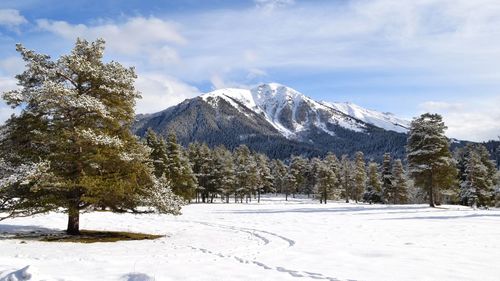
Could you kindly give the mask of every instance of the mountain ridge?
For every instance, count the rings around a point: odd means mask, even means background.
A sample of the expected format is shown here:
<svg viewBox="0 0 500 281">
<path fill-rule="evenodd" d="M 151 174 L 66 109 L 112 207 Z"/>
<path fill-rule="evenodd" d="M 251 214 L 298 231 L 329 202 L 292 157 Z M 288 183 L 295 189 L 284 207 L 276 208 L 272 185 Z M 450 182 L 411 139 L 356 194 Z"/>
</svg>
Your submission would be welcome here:
<svg viewBox="0 0 500 281">
<path fill-rule="evenodd" d="M 322 155 L 329 151 L 337 153 L 351 153 L 355 150 L 361 150 L 369 157 L 380 157 L 383 152 L 392 152 L 398 155 L 404 154 L 405 134 L 409 125 L 408 121 L 390 114 L 367 109 L 351 103 L 318 102 L 293 89 L 277 83 L 259 85 L 251 89 L 226 88 L 216 90 L 182 102 L 157 113 L 137 116 L 133 131 L 141 137 L 149 127 L 161 134 L 165 135 L 170 131 L 174 131 L 183 145 L 195 141 L 216 145 L 222 144 L 230 148 L 244 143 L 259 151 L 266 153 L 272 157 L 282 158 L 290 154 Z"/>
</svg>

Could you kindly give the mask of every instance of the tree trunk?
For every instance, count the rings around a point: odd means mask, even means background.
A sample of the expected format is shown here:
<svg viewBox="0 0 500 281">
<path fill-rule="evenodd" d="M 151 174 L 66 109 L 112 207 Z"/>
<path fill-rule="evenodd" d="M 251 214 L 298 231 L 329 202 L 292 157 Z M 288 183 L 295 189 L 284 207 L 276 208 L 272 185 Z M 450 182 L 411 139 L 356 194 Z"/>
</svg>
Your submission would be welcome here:
<svg viewBox="0 0 500 281">
<path fill-rule="evenodd" d="M 260 203 L 260 189 L 259 189 L 257 194 L 258 198 L 258 203 Z"/>
<path fill-rule="evenodd" d="M 429 203 L 430 207 L 434 208 L 435 207 L 434 200 L 434 196 L 433 179 L 433 175 L 432 172 L 430 178 L 429 195 Z"/>
<path fill-rule="evenodd" d="M 80 234 L 79 227 L 79 214 L 80 216 L 79 209 L 77 208 L 72 207 L 68 209 L 68 223 L 66 233 L 70 235 L 78 235 Z"/>
</svg>

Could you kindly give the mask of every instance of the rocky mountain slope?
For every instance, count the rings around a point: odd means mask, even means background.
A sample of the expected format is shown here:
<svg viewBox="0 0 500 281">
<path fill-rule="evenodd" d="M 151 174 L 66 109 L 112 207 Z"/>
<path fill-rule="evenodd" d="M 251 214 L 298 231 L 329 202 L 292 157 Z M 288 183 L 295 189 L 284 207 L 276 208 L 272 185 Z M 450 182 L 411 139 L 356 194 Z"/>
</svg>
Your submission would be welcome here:
<svg viewBox="0 0 500 281">
<path fill-rule="evenodd" d="M 245 144 L 251 148 L 266 153 L 272 157 L 285 158 L 291 154 L 324 155 L 328 150 L 338 154 L 351 153 L 360 150 L 372 158 L 378 158 L 385 152 L 391 152 L 397 155 L 403 155 L 406 138 L 405 134 L 410 122 L 390 114 L 366 109 L 351 103 L 318 102 L 289 87 L 274 83 L 260 85 L 252 89 L 240 89 L 230 88 L 217 90 L 183 102 L 158 113 L 138 116 L 134 129 L 141 137 L 149 127 L 165 136 L 170 131 L 174 131 L 183 145 L 194 141 L 205 142 L 211 145 L 224 145 L 230 148 Z"/>
</svg>

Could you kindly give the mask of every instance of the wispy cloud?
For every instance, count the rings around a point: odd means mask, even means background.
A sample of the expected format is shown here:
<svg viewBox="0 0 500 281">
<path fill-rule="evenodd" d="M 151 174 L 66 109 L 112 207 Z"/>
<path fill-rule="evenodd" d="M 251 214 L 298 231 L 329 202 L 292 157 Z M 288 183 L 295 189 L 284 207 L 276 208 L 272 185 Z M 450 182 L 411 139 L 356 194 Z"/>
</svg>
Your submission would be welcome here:
<svg viewBox="0 0 500 281">
<path fill-rule="evenodd" d="M 17 28 L 19 26 L 28 22 L 24 16 L 17 10 L 13 9 L 0 9 L 0 26 L 2 26 L 13 29 Z"/>
<path fill-rule="evenodd" d="M 442 115 L 448 128 L 447 135 L 454 138 L 475 141 L 482 141 L 492 139 L 497 139 L 500 135 L 500 110 L 497 108 L 500 103 L 500 97 L 488 101 L 480 100 L 471 100 L 466 103 L 460 103 L 436 101 L 432 101 L 426 102 L 420 105 L 421 113 L 426 112 L 438 113 Z"/>
</svg>

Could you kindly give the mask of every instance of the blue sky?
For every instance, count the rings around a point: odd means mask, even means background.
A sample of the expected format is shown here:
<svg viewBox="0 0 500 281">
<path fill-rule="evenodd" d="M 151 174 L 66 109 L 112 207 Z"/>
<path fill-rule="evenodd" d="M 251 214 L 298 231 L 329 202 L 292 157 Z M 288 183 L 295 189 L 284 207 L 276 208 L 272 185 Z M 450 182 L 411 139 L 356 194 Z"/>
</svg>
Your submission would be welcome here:
<svg viewBox="0 0 500 281">
<path fill-rule="evenodd" d="M 480 141 L 497 138 L 500 133 L 500 10 L 500 2 L 491 0 L 455 0 L 395 1 L 391 0 L 325 1 L 278 0 L 218 1 L 187 0 L 177 1 L 101 0 L 97 1 L 3 0 L 0 4 L 0 91 L 15 88 L 14 75 L 23 70 L 23 63 L 15 52 L 14 43 L 21 42 L 27 47 L 56 57 L 69 51 L 77 36 L 92 40 L 100 36 L 107 41 L 107 59 L 114 59 L 136 68 L 139 76 L 136 85 L 145 97 L 138 103 L 137 112 L 154 112 L 201 93 L 223 87 L 250 87 L 263 82 L 277 82 L 291 87 L 317 100 L 336 101 L 350 101 L 371 109 L 392 112 L 403 117 L 410 118 L 427 111 L 442 113 L 449 128 L 449 137 Z M 0 107 L 0 121 L 8 117 L 11 112 L 3 103 Z"/>
</svg>

